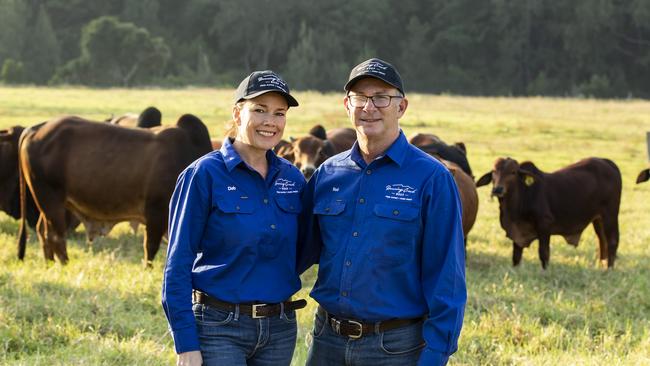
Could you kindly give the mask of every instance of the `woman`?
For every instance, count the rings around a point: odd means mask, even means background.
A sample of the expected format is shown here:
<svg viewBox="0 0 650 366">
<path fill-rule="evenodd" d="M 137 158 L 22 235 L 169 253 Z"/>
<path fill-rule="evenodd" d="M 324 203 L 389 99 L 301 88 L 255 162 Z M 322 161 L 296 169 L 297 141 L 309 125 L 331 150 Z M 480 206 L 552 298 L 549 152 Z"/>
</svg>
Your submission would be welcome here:
<svg viewBox="0 0 650 366">
<path fill-rule="evenodd" d="M 290 365 L 296 339 L 296 310 L 306 305 L 305 300 L 291 301 L 291 296 L 302 287 L 295 269 L 297 216 L 300 211 L 300 197 L 305 181 L 300 172 L 287 161 L 279 158 L 270 150 L 281 140 L 289 107 L 298 106 L 298 102 L 290 95 L 288 85 L 273 71 L 255 71 L 243 80 L 237 89 L 232 113 L 236 136 L 226 139 L 220 150 L 208 154 L 191 164 L 179 177 L 170 204 L 169 245 L 162 292 L 162 302 L 172 332 L 179 365 Z"/>
</svg>

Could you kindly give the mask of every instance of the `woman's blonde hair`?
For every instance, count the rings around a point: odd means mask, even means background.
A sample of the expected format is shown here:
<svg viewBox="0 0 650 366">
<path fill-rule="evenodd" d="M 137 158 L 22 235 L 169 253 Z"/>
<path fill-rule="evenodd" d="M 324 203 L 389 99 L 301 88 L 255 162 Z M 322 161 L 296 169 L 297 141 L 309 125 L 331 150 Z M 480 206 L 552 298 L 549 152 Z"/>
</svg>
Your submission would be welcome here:
<svg viewBox="0 0 650 366">
<path fill-rule="evenodd" d="M 238 126 L 235 120 L 231 119 L 231 120 L 227 121 L 225 125 L 226 132 L 225 133 L 225 137 L 235 139 L 237 135 L 238 131 Z M 235 104 L 235 107 L 239 109 L 240 110 L 242 109 L 246 101 L 242 101 Z"/>
</svg>

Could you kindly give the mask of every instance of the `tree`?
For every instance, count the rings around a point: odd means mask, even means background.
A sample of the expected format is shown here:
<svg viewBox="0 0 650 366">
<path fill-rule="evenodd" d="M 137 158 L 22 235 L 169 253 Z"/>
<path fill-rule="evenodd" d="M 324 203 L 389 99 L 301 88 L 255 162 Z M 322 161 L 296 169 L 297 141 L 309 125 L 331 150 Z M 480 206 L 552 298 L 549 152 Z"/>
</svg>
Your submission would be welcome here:
<svg viewBox="0 0 650 366">
<path fill-rule="evenodd" d="M 44 6 L 40 5 L 37 10 L 34 23 L 27 37 L 22 54 L 22 59 L 24 63 L 27 80 L 39 84 L 45 84 L 50 78 L 60 63 L 60 46 L 52 25 L 48 14 Z"/>
<path fill-rule="evenodd" d="M 152 37 L 146 29 L 136 27 L 131 23 L 123 23 L 112 17 L 101 17 L 89 23 L 82 31 L 81 44 L 81 56 L 70 62 L 56 74 L 55 82 L 79 82 L 103 86 L 117 85 L 128 86 L 151 82 L 157 77 L 161 76 L 166 63 L 170 57 L 170 51 L 162 38 Z"/>
</svg>

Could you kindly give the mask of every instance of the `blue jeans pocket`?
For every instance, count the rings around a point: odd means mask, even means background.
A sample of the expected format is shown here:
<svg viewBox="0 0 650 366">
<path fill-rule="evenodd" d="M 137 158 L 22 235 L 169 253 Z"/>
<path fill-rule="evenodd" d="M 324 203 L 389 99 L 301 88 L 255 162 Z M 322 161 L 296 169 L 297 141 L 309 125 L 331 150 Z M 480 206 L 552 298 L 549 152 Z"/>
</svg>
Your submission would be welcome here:
<svg viewBox="0 0 650 366">
<path fill-rule="evenodd" d="M 194 314 L 197 325 L 202 326 L 222 326 L 227 324 L 233 320 L 234 314 L 231 312 L 221 310 L 201 304 L 193 304 L 193 310 Z"/>
<path fill-rule="evenodd" d="M 296 317 L 296 311 L 294 310 L 290 311 L 286 311 L 280 315 L 280 319 L 281 319 L 287 323 L 295 323 L 297 322 Z"/>
<path fill-rule="evenodd" d="M 382 333 L 379 338 L 380 346 L 383 352 L 389 355 L 398 355 L 418 351 L 425 347 L 426 344 L 422 336 L 422 323 L 415 324 L 390 330 Z"/>
<path fill-rule="evenodd" d="M 318 313 L 315 316 L 313 332 L 312 333 L 313 337 L 320 337 L 324 332 L 326 326 L 325 321 Z"/>
</svg>

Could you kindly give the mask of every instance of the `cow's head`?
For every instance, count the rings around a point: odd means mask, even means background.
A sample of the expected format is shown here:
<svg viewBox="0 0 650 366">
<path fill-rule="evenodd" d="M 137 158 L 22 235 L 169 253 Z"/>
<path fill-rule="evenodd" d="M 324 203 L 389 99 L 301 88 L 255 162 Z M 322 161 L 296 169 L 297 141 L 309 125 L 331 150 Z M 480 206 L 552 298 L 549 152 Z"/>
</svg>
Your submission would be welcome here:
<svg viewBox="0 0 650 366">
<path fill-rule="evenodd" d="M 295 140 L 292 142 L 293 150 L 294 164 L 303 174 L 308 180 L 316 169 L 328 158 L 333 155 L 333 149 L 329 141 L 318 138 L 311 135 L 308 135 Z"/>
<path fill-rule="evenodd" d="M 516 160 L 509 158 L 500 158 L 495 161 L 493 170 L 485 174 L 477 181 L 476 186 L 478 187 L 493 183 L 492 196 L 496 196 L 501 199 L 511 192 L 515 192 L 521 187 L 530 187 L 536 184 L 539 178 L 535 171 L 536 170 L 533 164 L 529 162 L 523 163 L 521 166 Z"/>
</svg>

